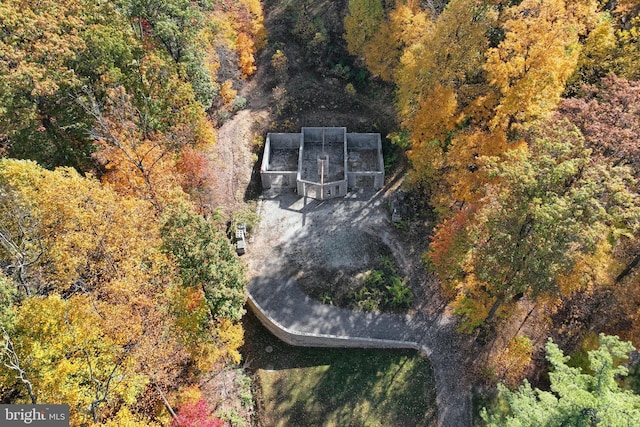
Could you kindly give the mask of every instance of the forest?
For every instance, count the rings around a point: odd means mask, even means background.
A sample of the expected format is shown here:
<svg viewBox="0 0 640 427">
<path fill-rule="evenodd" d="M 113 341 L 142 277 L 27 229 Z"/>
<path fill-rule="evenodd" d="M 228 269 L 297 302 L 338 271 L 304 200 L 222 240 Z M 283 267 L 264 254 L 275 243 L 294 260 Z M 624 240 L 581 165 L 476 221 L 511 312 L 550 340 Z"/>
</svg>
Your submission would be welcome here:
<svg viewBox="0 0 640 427">
<path fill-rule="evenodd" d="M 296 53 L 322 78 L 339 80 L 349 100 L 369 91 L 388 100 L 394 110 L 385 120 L 387 158 L 404 159 L 403 186 L 418 207 L 415 216 L 430 219 L 417 238 L 429 245 L 421 260 L 456 319 L 459 336 L 472 341 L 477 357 L 467 369 L 475 376 L 476 425 L 636 425 L 640 416 L 640 370 L 635 349 L 640 345 L 640 1 L 632 0 L 344 0 L 318 13 L 313 1 L 237 0 L 162 1 L 2 0 L 0 7 L 0 403 L 69 403 L 72 426 L 233 426 L 232 416 L 208 406 L 202 378 L 240 366 L 247 273 L 226 233 L 234 212 L 223 200 L 221 180 L 211 172 L 219 127 L 248 104 L 240 91 L 262 71 L 273 88 L 265 94 L 276 130 L 292 128 L 287 118 L 307 105 L 283 84 L 295 78 Z M 270 41 L 266 11 L 282 7 L 289 19 L 271 24 L 270 32 L 287 30 L 295 51 Z"/>
<path fill-rule="evenodd" d="M 215 186 L 206 170 L 207 148 L 216 143 L 216 121 L 243 106 L 244 101 L 235 88 L 255 72 L 255 53 L 266 41 L 261 4 L 256 0 L 230 1 L 88 1 L 82 0 L 10 1 L 0 3 L 0 212 L 1 390 L 3 403 L 65 403 L 71 406 L 71 425 L 221 425 L 221 419 L 211 417 L 197 382 L 205 373 L 239 363 L 243 332 L 239 322 L 244 312 L 244 269 L 225 234 L 225 217 L 209 202 Z"/>
<path fill-rule="evenodd" d="M 437 277 L 454 313 L 460 317 L 459 331 L 473 336 L 484 357 L 478 372 L 490 384 L 500 382 L 502 403 L 482 419 L 493 425 L 637 425 L 638 397 L 620 389 L 611 372 L 597 384 L 608 381 L 621 395 L 619 406 L 602 401 L 587 380 L 572 379 L 594 397 L 577 397 L 564 388 L 572 373 L 558 366 L 566 361 L 552 342 L 546 344 L 547 359 L 555 368 L 549 380 L 540 376 L 549 369 L 544 354 L 547 337 L 559 342 L 574 355 L 573 368 L 600 374 L 618 358 L 625 358 L 634 347 L 623 348 L 597 333 L 607 333 L 638 346 L 639 264 L 638 138 L 640 122 L 639 1 L 506 1 L 394 2 L 352 0 L 344 23 L 349 52 L 362 59 L 372 74 L 395 84 L 397 113 L 401 131 L 396 141 L 406 150 L 411 167 L 407 179 L 409 185 L 426 199 L 437 220 L 423 262 Z M 541 385 L 550 381 L 553 394 L 545 395 L 527 385 L 512 393 L 527 375 Z M 608 362 L 591 355 L 599 345 L 609 350 Z M 622 364 L 620 378 L 629 373 Z"/>
</svg>

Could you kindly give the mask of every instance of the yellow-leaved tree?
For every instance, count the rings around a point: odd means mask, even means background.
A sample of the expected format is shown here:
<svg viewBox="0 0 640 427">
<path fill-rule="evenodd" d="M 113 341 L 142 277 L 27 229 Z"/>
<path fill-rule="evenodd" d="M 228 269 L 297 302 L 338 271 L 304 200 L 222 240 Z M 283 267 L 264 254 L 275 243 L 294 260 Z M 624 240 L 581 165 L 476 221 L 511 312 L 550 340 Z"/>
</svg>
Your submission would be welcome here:
<svg viewBox="0 0 640 427">
<path fill-rule="evenodd" d="M 489 50 L 485 67 L 491 82 L 500 91 L 501 97 L 495 111 L 495 115 L 491 121 L 491 125 L 508 131 L 517 130 L 534 120 L 552 111 L 558 103 L 567 81 L 575 70 L 580 50 L 579 38 L 593 22 L 596 16 L 596 3 L 588 0 L 573 1 L 561 0 L 525 0 L 504 12 L 504 38 L 498 46 Z"/>
<path fill-rule="evenodd" d="M 52 401 L 54 394 L 71 404 L 73 420 L 103 421 L 110 418 L 123 407 L 135 408 L 139 400 L 157 402 L 163 400 L 165 391 L 176 387 L 191 356 L 189 349 L 181 341 L 177 319 L 168 290 L 177 279 L 175 266 L 161 250 L 160 222 L 155 219 L 155 208 L 147 201 L 122 196 L 93 178 L 82 177 L 74 169 L 62 168 L 51 171 L 43 169 L 33 162 L 2 159 L 0 163 L 0 209 L 3 215 L 3 224 L 0 228 L 0 260 L 22 302 L 7 309 L 14 312 L 12 322 L 3 322 L 5 349 L 0 355 L 3 359 L 3 377 L 14 377 L 10 385 L 21 397 L 16 401 L 32 400 Z M 226 341 L 238 345 L 232 338 L 216 340 L 220 352 L 224 353 Z M 137 410 L 153 417 L 157 408 L 152 407 Z M 219 335 L 226 338 L 228 327 L 223 326 Z M 64 372 L 69 372 L 67 381 L 61 378 Z M 30 327 L 37 324 L 43 329 Z"/>
<path fill-rule="evenodd" d="M 411 146 L 408 156 L 411 163 L 410 181 L 431 196 L 431 202 L 444 215 L 453 201 L 448 182 L 440 179 L 448 167 L 469 169 L 473 173 L 477 168 L 477 152 L 486 152 L 498 155 L 496 143 L 500 137 L 475 138 L 473 142 L 475 146 L 467 156 L 463 144 L 469 140 L 462 136 L 451 153 L 453 137 L 463 128 L 478 124 L 485 118 L 481 108 L 476 107 L 478 102 L 485 104 L 492 89 L 487 85 L 482 68 L 485 53 L 489 46 L 487 35 L 498 16 L 494 7 L 475 0 L 455 0 L 450 2 L 434 22 L 426 21 L 424 32 L 404 49 L 396 75 L 398 112 L 403 127 L 407 129 Z M 406 18 L 409 14 L 399 7 L 397 14 Z M 480 175 L 471 173 L 468 177 L 475 178 Z M 456 172 L 449 170 L 450 177 Z M 486 142 L 488 148 L 482 146 Z"/>
<path fill-rule="evenodd" d="M 390 12 L 388 18 L 383 21 L 370 39 L 363 47 L 363 52 L 366 65 L 371 73 L 387 81 L 394 81 L 403 51 L 410 46 L 419 45 L 426 41 L 433 27 L 432 17 L 428 12 L 422 9 L 416 0 L 399 1 Z"/>
</svg>

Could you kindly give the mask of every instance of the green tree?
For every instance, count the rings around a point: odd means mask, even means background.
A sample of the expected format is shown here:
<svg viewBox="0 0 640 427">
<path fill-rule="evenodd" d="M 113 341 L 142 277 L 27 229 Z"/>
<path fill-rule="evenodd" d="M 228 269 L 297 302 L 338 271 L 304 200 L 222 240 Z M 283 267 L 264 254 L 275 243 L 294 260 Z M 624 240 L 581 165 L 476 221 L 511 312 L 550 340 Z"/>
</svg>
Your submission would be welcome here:
<svg viewBox="0 0 640 427">
<path fill-rule="evenodd" d="M 228 319 L 235 322 L 239 320 L 244 313 L 243 307 L 245 300 L 244 288 L 245 284 L 244 271 L 234 252 L 232 247 L 226 236 L 213 225 L 200 216 L 192 213 L 184 207 L 175 208 L 165 215 L 161 232 L 164 250 L 173 256 L 179 269 L 178 273 L 184 286 L 196 289 L 201 289 L 206 299 L 212 320 Z"/>
<path fill-rule="evenodd" d="M 628 375 L 628 369 L 620 363 L 627 359 L 630 352 L 635 350 L 631 343 L 621 341 L 618 337 L 600 334 L 600 348 L 588 352 L 589 370 L 585 372 L 581 368 L 571 367 L 568 363 L 570 358 L 565 356 L 556 344 L 550 338 L 546 346 L 547 359 L 554 369 L 550 372 L 551 391 L 534 390 L 527 381 L 516 391 L 511 391 L 502 385 L 498 385 L 499 393 L 498 405 L 488 411 L 485 407 L 480 414 L 488 427 L 525 427 L 578 426 L 591 427 L 596 426 L 617 427 L 640 426 L 640 396 L 619 387 L 618 378 Z"/>
<path fill-rule="evenodd" d="M 465 228 L 468 238 L 465 243 L 467 250 L 460 252 L 459 263 L 470 263 L 463 274 L 469 274 L 469 286 L 464 286 L 457 302 L 461 307 L 467 305 L 469 299 L 492 301 L 491 308 L 486 314 L 490 322 L 502 304 L 521 293 L 534 298 L 544 295 L 559 295 L 558 277 L 568 274 L 581 256 L 594 253 L 599 243 L 633 231 L 638 225 L 640 210 L 637 194 L 633 193 L 634 181 L 627 167 L 616 167 L 595 162 L 590 158 L 590 151 L 584 148 L 582 136 L 574 127 L 566 123 L 539 130 L 529 145 L 506 152 L 502 161 L 497 158 L 487 159 L 487 174 L 499 182 L 488 187 L 478 210 Z"/>
</svg>

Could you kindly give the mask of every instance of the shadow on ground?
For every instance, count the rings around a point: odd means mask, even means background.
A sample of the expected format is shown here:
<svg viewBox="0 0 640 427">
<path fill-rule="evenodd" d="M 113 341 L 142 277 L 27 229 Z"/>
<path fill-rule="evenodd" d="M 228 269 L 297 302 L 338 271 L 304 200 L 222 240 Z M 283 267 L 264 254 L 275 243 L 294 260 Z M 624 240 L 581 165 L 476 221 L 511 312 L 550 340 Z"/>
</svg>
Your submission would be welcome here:
<svg viewBox="0 0 640 427">
<path fill-rule="evenodd" d="M 435 426 L 437 421 L 435 382 L 432 369 L 428 361 L 419 356 L 416 351 L 400 350 L 329 349 L 293 347 L 277 339 L 264 328 L 253 314 L 248 314 L 244 320 L 246 343 L 242 350 L 248 359 L 248 367 L 257 377 L 261 386 L 259 394 L 262 426 L 364 426 L 368 425 L 419 426 Z"/>
</svg>

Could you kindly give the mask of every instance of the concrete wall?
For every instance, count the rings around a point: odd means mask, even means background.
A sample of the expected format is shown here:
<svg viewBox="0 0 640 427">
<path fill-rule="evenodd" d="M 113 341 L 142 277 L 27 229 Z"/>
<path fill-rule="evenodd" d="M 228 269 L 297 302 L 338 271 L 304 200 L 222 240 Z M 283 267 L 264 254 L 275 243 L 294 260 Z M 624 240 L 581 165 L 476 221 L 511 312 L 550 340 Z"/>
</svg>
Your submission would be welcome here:
<svg viewBox="0 0 640 427">
<path fill-rule="evenodd" d="M 346 127 L 303 127 L 300 133 L 268 133 L 266 138 L 264 154 L 261 166 L 262 189 L 268 189 L 275 185 L 286 188 L 296 188 L 300 196 L 306 196 L 323 199 L 346 196 L 348 188 L 354 188 L 359 177 L 373 177 L 374 189 L 379 190 L 384 186 L 384 163 L 383 159 L 380 134 L 374 133 L 347 133 Z M 339 180 L 326 183 L 320 188 L 319 182 L 310 181 L 308 177 L 302 177 L 303 161 L 305 143 L 321 143 L 324 135 L 325 144 L 334 146 L 338 144 L 344 155 L 342 165 L 345 174 L 333 178 Z M 298 150 L 297 170 L 276 171 L 271 168 L 271 155 L 276 150 Z M 371 170 L 348 171 L 348 152 L 366 151 L 375 152 L 377 157 L 375 167 Z"/>
<path fill-rule="evenodd" d="M 346 142 L 346 127 L 303 127 L 301 132 L 304 141 L 309 142 L 322 142 L 323 138 L 323 131 L 324 133 L 324 138 L 326 143 L 333 143 L 337 142 L 342 143 Z"/>
<path fill-rule="evenodd" d="M 264 154 L 260 168 L 262 188 L 267 189 L 271 188 L 274 184 L 287 188 L 296 188 L 297 170 L 285 171 L 272 171 L 270 167 L 271 163 L 271 155 L 274 150 L 283 149 L 287 149 L 299 151 L 300 147 L 301 133 L 268 133 L 265 142 Z"/>
<path fill-rule="evenodd" d="M 270 142 L 272 149 L 300 149 L 300 143 L 301 133 L 268 133 L 267 138 Z"/>
<path fill-rule="evenodd" d="M 380 134 L 372 133 L 348 133 L 347 136 L 347 144 L 348 150 L 360 150 L 364 149 L 373 150 L 377 150 L 381 147 L 381 143 Z"/>
<path fill-rule="evenodd" d="M 296 188 L 297 172 L 283 171 L 273 171 L 271 172 L 261 172 L 261 181 L 263 189 L 268 189 L 275 185 L 276 186 L 284 188 Z"/>
<path fill-rule="evenodd" d="M 384 172 L 348 172 L 347 175 L 348 187 L 352 188 L 356 187 L 357 178 L 362 177 L 373 177 L 373 186 L 376 191 L 382 188 L 384 184 Z"/>
<path fill-rule="evenodd" d="M 328 183 L 322 185 L 317 183 L 298 179 L 297 182 L 297 192 L 300 197 L 310 197 L 321 200 L 339 197 L 347 196 L 348 184 L 347 180 L 336 181 Z"/>
<path fill-rule="evenodd" d="M 380 134 L 366 133 L 353 133 L 347 135 L 347 145 L 348 151 L 374 150 L 377 154 L 377 163 L 375 171 L 380 172 L 384 172 L 384 162 Z"/>
<path fill-rule="evenodd" d="M 380 134 L 374 133 L 351 133 L 347 135 L 347 146 L 348 152 L 369 151 L 375 152 L 376 159 L 375 166 L 372 170 L 348 171 L 348 184 L 351 189 L 356 186 L 357 177 L 373 177 L 374 185 L 374 189 L 378 190 L 382 188 L 384 184 L 384 161 L 382 151 L 381 139 Z"/>
<path fill-rule="evenodd" d="M 349 348 L 373 348 L 412 349 L 417 350 L 425 357 L 426 351 L 419 343 L 379 339 L 374 339 L 368 338 L 306 333 L 295 331 L 285 327 L 269 316 L 250 295 L 248 295 L 247 302 L 251 310 L 265 327 L 274 335 L 284 342 L 293 346 L 312 347 Z"/>
</svg>

